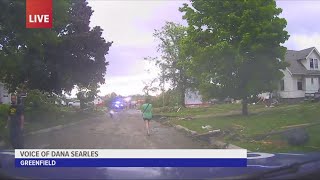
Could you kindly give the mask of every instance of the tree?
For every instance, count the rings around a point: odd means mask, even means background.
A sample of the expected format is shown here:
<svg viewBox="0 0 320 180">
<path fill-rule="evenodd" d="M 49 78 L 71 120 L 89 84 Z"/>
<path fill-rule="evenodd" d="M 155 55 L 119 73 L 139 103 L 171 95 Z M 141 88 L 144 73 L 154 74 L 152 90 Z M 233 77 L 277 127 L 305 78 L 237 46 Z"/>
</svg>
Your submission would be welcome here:
<svg viewBox="0 0 320 180">
<path fill-rule="evenodd" d="M 104 79 L 108 62 L 106 62 L 105 56 L 108 52 L 112 42 L 106 42 L 104 38 L 102 38 L 102 29 L 98 26 L 94 27 L 90 29 L 89 22 L 90 24 L 90 18 L 93 12 L 86 1 L 87 0 L 72 0 L 71 7 L 69 12 L 70 22 L 63 31 L 62 40 L 62 46 L 59 46 L 59 51 L 62 52 L 64 62 L 69 62 L 69 64 L 65 64 L 69 69 L 65 70 L 67 76 L 72 78 L 71 84 L 75 84 L 80 86 L 85 87 L 91 88 L 94 84 L 104 83 Z M 71 74 L 69 73 L 72 68 L 73 70 Z"/>
<path fill-rule="evenodd" d="M 66 19 L 68 15 L 67 11 L 69 6 L 68 0 L 54 1 L 53 6 L 54 10 L 53 13 L 53 17 L 55 20 L 55 29 L 25 29 L 25 1 L 21 0 L 16 0 L 14 1 L 1 1 L 0 4 L 0 63 L 0 81 L 3 81 L 8 87 L 11 92 L 15 90 L 19 85 L 27 83 L 28 78 L 31 78 L 26 75 L 33 70 L 36 71 L 42 68 L 40 64 L 46 44 L 51 43 L 58 43 L 58 37 L 56 31 L 63 28 L 63 24 L 67 23 Z M 38 59 L 30 58 L 26 55 L 31 52 L 34 54 L 38 54 L 40 58 Z M 38 77 L 42 75 L 38 73 Z"/>
<path fill-rule="evenodd" d="M 114 101 L 114 100 L 118 95 L 114 92 L 111 93 L 105 96 L 104 100 L 104 104 L 108 107 L 110 107 L 111 103 L 112 105 L 112 101 Z"/>
<path fill-rule="evenodd" d="M 185 102 L 184 100 L 186 88 L 188 87 L 188 78 L 186 74 L 186 70 L 184 66 L 184 62 L 188 58 L 183 54 L 182 47 L 182 41 L 186 36 L 186 32 L 187 28 L 179 24 L 171 22 L 166 22 L 165 26 L 160 29 L 155 31 L 153 35 L 156 39 L 160 41 L 157 51 L 161 53 L 161 57 L 155 58 L 145 58 L 149 60 L 155 61 L 157 66 L 160 68 L 161 72 L 159 75 L 160 84 L 163 93 L 164 89 L 163 87 L 166 82 L 170 82 L 172 87 L 179 89 L 180 103 L 185 108 Z"/>
<path fill-rule="evenodd" d="M 145 96 L 149 96 L 150 94 L 148 93 L 153 92 L 154 92 L 158 90 L 158 87 L 154 87 L 156 86 L 154 85 L 157 81 L 158 79 L 156 78 L 154 79 L 149 82 L 143 82 L 145 86 L 144 85 L 143 91 L 145 94 Z"/>
<path fill-rule="evenodd" d="M 242 99 L 242 111 L 243 115 L 248 115 L 247 102 L 248 97 L 266 91 L 270 91 L 277 87 L 279 81 L 284 74 L 279 70 L 286 68 L 287 64 L 283 61 L 286 48 L 280 45 L 289 38 L 288 32 L 283 29 L 286 27 L 286 20 L 278 16 L 283 11 L 276 7 L 276 2 L 273 0 L 240 0 L 236 1 L 232 0 L 221 1 L 191 0 L 191 7 L 186 4 L 179 10 L 185 13 L 183 17 L 189 23 L 188 32 L 188 36 L 184 43 L 184 51 L 192 57 L 190 65 L 191 74 L 199 80 L 199 89 L 202 95 L 208 99 L 214 97 L 230 97 Z"/>
<path fill-rule="evenodd" d="M 0 72 L 0 81 L 4 81 L 12 93 L 20 84 L 24 84 L 28 89 L 38 89 L 42 91 L 60 94 L 64 91 L 71 91 L 75 85 L 88 89 L 94 84 L 99 84 L 104 83 L 107 63 L 105 57 L 108 52 L 112 42 L 107 42 L 101 36 L 103 31 L 99 26 L 90 28 L 89 24 L 92 11 L 85 0 L 59 1 L 53 1 L 54 5 L 53 13 L 54 27 L 51 29 L 25 29 L 25 14 L 16 14 L 16 12 L 24 12 L 25 6 L 25 1 L 14 0 L 13 2 L 1 1 L 1 7 L 5 10 L 0 12 L 2 18 L 0 31 L 0 61 L 1 65 Z"/>
<path fill-rule="evenodd" d="M 168 106 L 172 107 L 177 106 L 180 101 L 181 103 L 180 97 L 181 99 L 180 92 L 179 93 L 178 89 L 168 89 L 168 90 L 163 92 L 158 96 L 155 98 L 153 103 L 155 104 L 154 107 L 161 107 L 158 105 L 162 105 L 162 107 Z"/>
<path fill-rule="evenodd" d="M 55 29 L 25 29 L 25 1 L 21 0 L 7 1 L 5 0 L 0 2 L 0 75 L 0 81 L 4 82 L 11 92 L 15 91 L 18 86 L 28 83 L 28 79 L 34 78 L 43 76 L 40 73 L 32 77 L 28 76 L 32 70 L 37 71 L 42 68 L 41 63 L 45 49 L 45 45 L 47 42 L 56 43 L 58 42 L 57 29 L 62 29 L 63 25 L 67 22 L 66 19 L 68 15 L 67 11 L 69 6 L 68 0 L 54 1 L 53 6 L 54 9 L 53 14 L 55 22 Z M 37 54 L 37 58 L 32 57 Z"/>
<path fill-rule="evenodd" d="M 93 84 L 85 87 L 78 87 L 78 90 L 77 97 L 80 101 L 80 108 L 83 109 L 86 107 L 87 103 L 94 101 L 94 100 L 99 92 L 97 84 Z"/>
</svg>

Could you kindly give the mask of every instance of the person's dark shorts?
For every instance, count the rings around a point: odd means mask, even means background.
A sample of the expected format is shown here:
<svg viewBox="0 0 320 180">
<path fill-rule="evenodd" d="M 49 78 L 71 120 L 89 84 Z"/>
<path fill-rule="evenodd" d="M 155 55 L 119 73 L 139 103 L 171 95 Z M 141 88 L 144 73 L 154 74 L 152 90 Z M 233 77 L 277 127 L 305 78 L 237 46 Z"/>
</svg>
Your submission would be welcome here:
<svg viewBox="0 0 320 180">
<path fill-rule="evenodd" d="M 143 118 L 144 121 L 150 121 L 152 119 L 148 118 Z"/>
</svg>

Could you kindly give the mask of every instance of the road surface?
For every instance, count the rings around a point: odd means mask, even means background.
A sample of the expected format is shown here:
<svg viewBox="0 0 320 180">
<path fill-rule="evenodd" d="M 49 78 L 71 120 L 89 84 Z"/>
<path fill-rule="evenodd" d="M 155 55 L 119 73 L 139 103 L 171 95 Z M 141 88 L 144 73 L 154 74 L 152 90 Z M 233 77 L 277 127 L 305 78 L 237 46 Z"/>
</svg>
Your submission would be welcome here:
<svg viewBox="0 0 320 180">
<path fill-rule="evenodd" d="M 189 137 L 182 132 L 178 131 L 172 127 L 168 127 L 154 121 L 151 121 L 151 135 L 147 137 L 143 121 L 141 117 L 141 112 L 136 110 L 128 110 L 117 113 L 113 119 L 107 116 L 97 117 L 81 121 L 76 124 L 62 128 L 62 129 L 31 135 L 25 137 L 25 148 L 57 148 L 61 149 L 68 148 L 92 148 L 96 149 L 105 148 L 129 148 L 127 149 L 136 148 L 156 149 L 177 148 L 205 148 L 204 144 Z"/>
</svg>

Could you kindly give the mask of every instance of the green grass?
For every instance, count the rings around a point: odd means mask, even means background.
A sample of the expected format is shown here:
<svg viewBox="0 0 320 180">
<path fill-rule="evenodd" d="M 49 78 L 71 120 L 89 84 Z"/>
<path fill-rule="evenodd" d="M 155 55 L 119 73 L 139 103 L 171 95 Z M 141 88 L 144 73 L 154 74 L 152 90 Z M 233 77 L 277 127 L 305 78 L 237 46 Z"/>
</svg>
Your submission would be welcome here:
<svg viewBox="0 0 320 180">
<path fill-rule="evenodd" d="M 288 105 L 284 105 L 273 108 L 266 108 L 262 106 L 249 106 L 251 115 L 247 116 L 243 116 L 239 114 L 230 115 L 229 112 L 241 108 L 234 105 L 218 105 L 215 107 L 209 107 L 210 111 L 205 111 L 201 108 L 196 112 L 211 114 L 218 113 L 221 115 L 201 118 L 197 118 L 193 120 L 183 120 L 173 119 L 170 123 L 178 124 L 203 134 L 209 130 L 202 129 L 202 126 L 209 125 L 214 129 L 228 130 L 234 133 L 244 140 L 236 141 L 224 136 L 224 140 L 244 148 L 254 151 L 278 152 L 299 151 L 320 151 L 320 125 L 307 128 L 310 136 L 310 140 L 305 146 L 292 146 L 288 145 L 283 137 L 274 135 L 269 138 L 262 141 L 252 142 L 250 141 L 258 134 L 262 134 L 277 130 L 282 130 L 281 127 L 285 126 L 316 122 L 320 122 L 320 103 L 302 103 L 304 104 Z M 195 110 L 191 110 L 190 115 L 195 115 L 191 112 Z M 268 141 L 272 142 L 271 144 L 267 144 Z M 227 115 L 222 115 L 222 113 L 229 114 Z M 242 126 L 243 128 L 238 128 Z"/>
<path fill-rule="evenodd" d="M 191 116 L 207 116 L 211 115 L 214 116 L 221 115 L 225 115 L 226 113 L 239 114 L 241 113 L 241 104 L 221 104 L 219 105 L 213 105 L 209 107 L 193 108 L 183 108 L 178 112 L 170 112 L 154 113 L 155 115 L 170 116 L 186 117 Z M 260 104 L 261 105 L 249 105 L 248 107 L 251 112 L 255 112 L 265 108 L 265 106 Z"/>
<path fill-rule="evenodd" d="M 25 131 L 26 133 L 39 130 L 42 129 L 52 127 L 59 125 L 67 124 L 85 119 L 90 117 L 94 117 L 100 115 L 101 113 L 100 111 L 90 112 L 76 112 L 69 108 L 65 109 L 64 109 L 58 113 L 41 112 L 33 112 L 33 114 L 30 114 L 30 112 L 26 112 L 25 115 Z M 8 142 L 8 129 L 5 128 L 6 123 L 6 119 L 2 117 L 0 117 L 0 140 L 4 140 L 4 141 Z"/>
<path fill-rule="evenodd" d="M 67 112 L 62 113 L 64 114 L 56 115 L 47 115 L 47 118 L 43 118 L 46 117 L 45 114 L 42 116 L 41 120 L 33 121 L 26 119 L 25 131 L 28 132 L 30 132 L 54 126 L 67 124 L 85 119 L 90 117 L 94 117 L 100 114 L 100 112 L 82 112 L 71 111 Z"/>
</svg>

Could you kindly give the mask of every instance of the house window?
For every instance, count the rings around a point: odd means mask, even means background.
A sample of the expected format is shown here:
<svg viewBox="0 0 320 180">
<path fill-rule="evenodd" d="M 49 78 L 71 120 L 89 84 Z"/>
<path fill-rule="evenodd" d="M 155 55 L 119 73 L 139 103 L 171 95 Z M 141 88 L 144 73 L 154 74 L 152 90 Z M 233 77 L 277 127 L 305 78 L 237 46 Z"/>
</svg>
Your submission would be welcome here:
<svg viewBox="0 0 320 180">
<path fill-rule="evenodd" d="M 314 60 L 312 59 L 310 59 L 310 69 L 313 69 L 314 67 L 314 62 L 313 64 Z"/>
<path fill-rule="evenodd" d="M 282 80 L 281 79 L 280 84 L 281 91 L 284 91 L 284 80 Z"/>
<path fill-rule="evenodd" d="M 297 84 L 298 90 L 303 90 L 302 86 L 303 87 L 302 85 L 302 81 L 298 81 Z"/>
<path fill-rule="evenodd" d="M 314 68 L 317 69 L 318 69 L 318 59 L 314 59 Z"/>
<path fill-rule="evenodd" d="M 314 80 L 315 79 L 311 78 L 311 84 L 314 84 Z"/>
</svg>

